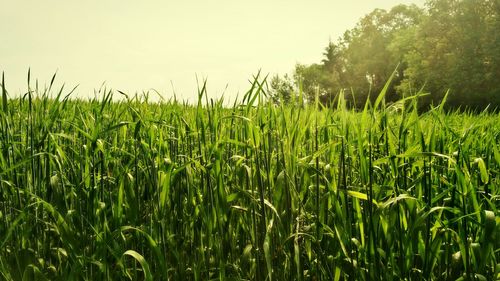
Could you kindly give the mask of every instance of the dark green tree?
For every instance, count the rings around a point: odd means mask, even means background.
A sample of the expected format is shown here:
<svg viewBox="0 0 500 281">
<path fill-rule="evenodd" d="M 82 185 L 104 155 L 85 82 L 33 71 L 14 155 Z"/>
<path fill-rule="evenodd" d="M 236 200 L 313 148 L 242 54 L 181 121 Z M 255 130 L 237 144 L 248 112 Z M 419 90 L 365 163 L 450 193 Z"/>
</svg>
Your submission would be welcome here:
<svg viewBox="0 0 500 281">
<path fill-rule="evenodd" d="M 489 104 L 499 106 L 500 87 L 498 80 L 500 76 L 499 67 L 500 42 L 499 33 L 499 2 L 486 0 L 432 0 L 427 2 L 427 13 L 423 18 L 417 29 L 412 34 L 414 43 L 411 50 L 406 53 L 404 60 L 408 67 L 405 71 L 405 78 L 399 87 L 400 91 L 408 91 L 412 88 L 423 88 L 431 93 L 426 102 L 431 103 L 439 102 L 447 90 L 451 90 L 447 105 L 454 107 L 460 107 L 483 108 Z"/>
<path fill-rule="evenodd" d="M 398 5 L 389 10 L 377 9 L 362 18 L 355 27 L 345 32 L 343 36 L 334 42 L 330 41 L 323 54 L 325 58 L 319 63 L 308 65 L 296 64 L 294 78 L 309 100 L 314 100 L 317 94 L 324 104 L 330 104 L 341 90 L 349 100 L 351 105 L 362 107 L 368 98 L 374 99 L 385 85 L 397 65 L 398 70 L 386 95 L 386 101 L 397 100 L 404 96 L 412 95 L 422 90 L 431 94 L 420 100 L 422 108 L 440 102 L 446 92 L 450 92 L 447 105 L 451 107 L 466 107 L 480 109 L 489 105 L 500 106 L 500 12 L 500 0 L 428 0 L 424 9 L 413 5 Z"/>
</svg>

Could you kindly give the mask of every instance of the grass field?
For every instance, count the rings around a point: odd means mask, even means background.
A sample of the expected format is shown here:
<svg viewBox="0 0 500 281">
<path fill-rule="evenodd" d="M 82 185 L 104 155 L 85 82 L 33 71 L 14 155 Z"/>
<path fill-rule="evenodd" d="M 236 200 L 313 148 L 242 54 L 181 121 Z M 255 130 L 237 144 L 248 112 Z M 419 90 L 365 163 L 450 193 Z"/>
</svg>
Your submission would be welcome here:
<svg viewBox="0 0 500 281">
<path fill-rule="evenodd" d="M 98 98 L 85 101 L 64 98 L 66 91 L 33 88 L 24 96 L 8 99 L 4 88 L 0 119 L 0 279 L 11 280 L 455 280 L 500 280 L 500 114 L 444 112 L 440 105 L 425 113 L 417 113 L 415 97 L 386 106 L 382 93 L 376 101 L 357 112 L 345 108 L 341 97 L 333 109 L 326 109 L 315 103 L 303 104 L 299 98 L 294 106 L 277 106 L 265 101 L 261 82 L 257 78 L 248 93 L 231 107 L 224 107 L 222 101 L 207 100 L 205 87 L 200 87 L 198 106 L 171 101 L 148 103 L 145 97 L 135 96 L 112 102 L 112 92 L 101 91 Z"/>
</svg>

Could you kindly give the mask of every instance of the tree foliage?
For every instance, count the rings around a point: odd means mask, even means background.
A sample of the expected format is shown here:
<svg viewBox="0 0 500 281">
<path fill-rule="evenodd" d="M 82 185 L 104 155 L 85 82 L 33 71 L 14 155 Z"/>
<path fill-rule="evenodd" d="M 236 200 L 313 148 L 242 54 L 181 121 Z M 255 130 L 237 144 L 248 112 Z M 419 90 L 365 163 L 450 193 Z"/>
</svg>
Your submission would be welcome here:
<svg viewBox="0 0 500 281">
<path fill-rule="evenodd" d="M 366 101 L 377 96 L 394 70 L 398 66 L 396 74 L 386 95 L 388 101 L 394 100 L 423 91 L 430 93 L 422 102 L 426 105 L 438 102 L 449 89 L 450 91 L 448 106 L 459 107 L 483 108 L 488 105 L 496 106 L 500 105 L 500 27 L 500 2 L 488 0 L 429 0 L 423 9 L 414 5 L 398 5 L 389 10 L 377 9 L 363 17 L 354 28 L 347 31 L 335 42 L 330 41 L 323 54 L 325 58 L 319 63 L 308 65 L 296 64 L 294 78 L 297 84 L 301 84 L 305 95 L 312 101 L 318 93 L 322 102 L 326 104 L 334 100 L 339 93 L 343 91 L 352 106 L 362 106 Z"/>
</svg>

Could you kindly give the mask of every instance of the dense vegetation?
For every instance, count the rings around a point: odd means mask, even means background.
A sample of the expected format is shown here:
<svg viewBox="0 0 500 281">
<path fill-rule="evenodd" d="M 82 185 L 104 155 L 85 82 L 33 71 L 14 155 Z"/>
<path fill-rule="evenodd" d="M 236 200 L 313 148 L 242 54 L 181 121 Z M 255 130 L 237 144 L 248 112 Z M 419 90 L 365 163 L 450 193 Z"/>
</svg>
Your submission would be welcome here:
<svg viewBox="0 0 500 281">
<path fill-rule="evenodd" d="M 421 108 L 427 108 L 430 103 L 438 104 L 448 90 L 451 90 L 446 107 L 480 109 L 500 106 L 500 2 L 496 0 L 428 0 L 425 7 L 399 5 L 388 11 L 379 8 L 362 18 L 354 28 L 345 32 L 343 36 L 337 40 L 329 43 L 325 51 L 323 62 L 310 65 L 296 65 L 293 77 L 275 77 L 271 82 L 276 100 L 288 101 L 296 88 L 301 87 L 309 99 L 313 100 L 318 91 L 323 103 L 328 106 L 342 90 L 351 105 L 362 109 L 367 98 L 375 99 L 398 63 L 398 73 L 394 80 L 394 84 L 388 89 L 387 100 L 397 100 L 408 94 L 422 90 L 431 94 L 420 101 Z"/>
<path fill-rule="evenodd" d="M 417 111 L 417 96 L 389 105 L 385 103 L 385 89 L 374 103 L 367 102 L 362 112 L 349 111 L 343 98 L 339 97 L 336 110 L 326 110 L 319 102 L 304 104 L 300 95 L 294 106 L 276 105 L 265 97 L 264 82 L 257 78 L 243 100 L 228 108 L 222 107 L 222 101 L 206 100 L 205 87 L 201 87 L 198 106 L 182 104 L 174 100 L 147 104 L 147 96 L 124 97 L 122 101 L 112 101 L 112 91 L 99 91 L 100 98 L 85 101 L 62 98 L 62 89 L 56 97 L 49 98 L 50 89 L 31 89 L 22 97 L 9 99 L 4 88 L 0 119 L 0 279 L 9 280 L 434 280 L 498 280 L 500 276 L 500 200 L 499 195 L 500 151 L 500 115 L 486 112 L 478 114 L 444 112 L 442 104 L 423 114 Z"/>
</svg>

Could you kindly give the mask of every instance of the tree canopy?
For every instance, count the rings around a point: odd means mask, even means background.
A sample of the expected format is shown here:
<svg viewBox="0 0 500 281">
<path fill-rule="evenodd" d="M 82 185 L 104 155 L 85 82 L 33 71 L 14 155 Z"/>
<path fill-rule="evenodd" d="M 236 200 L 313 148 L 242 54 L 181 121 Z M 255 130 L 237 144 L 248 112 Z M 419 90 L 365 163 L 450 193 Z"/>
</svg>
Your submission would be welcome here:
<svg viewBox="0 0 500 281">
<path fill-rule="evenodd" d="M 430 93 L 421 100 L 423 106 L 438 102 L 449 91 L 447 106 L 478 109 L 489 106 L 500 107 L 500 0 L 428 0 L 423 8 L 413 5 L 398 5 L 389 10 L 377 9 L 363 17 L 354 28 L 347 30 L 337 41 L 330 41 L 323 54 L 325 58 L 320 62 L 309 65 L 297 64 L 294 70 L 293 80 L 288 77 L 283 78 L 276 76 L 271 86 L 273 96 L 285 96 L 284 101 L 289 100 L 294 88 L 299 88 L 310 101 L 318 95 L 321 101 L 328 106 L 342 91 L 351 105 L 358 107 L 364 105 L 367 99 L 375 99 L 396 68 L 396 72 L 385 98 L 390 101 L 421 92 Z"/>
</svg>

